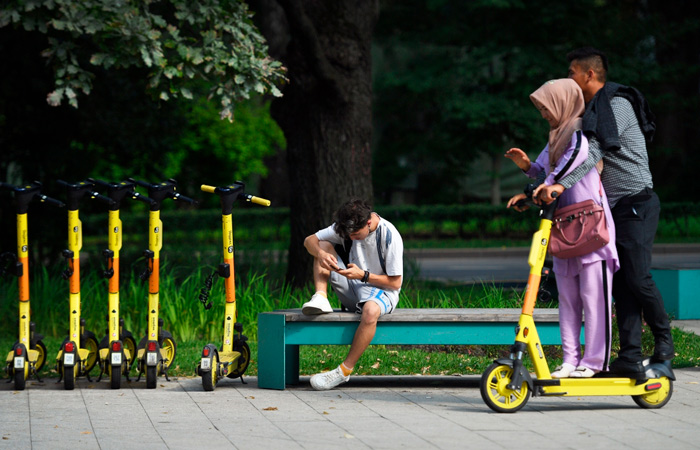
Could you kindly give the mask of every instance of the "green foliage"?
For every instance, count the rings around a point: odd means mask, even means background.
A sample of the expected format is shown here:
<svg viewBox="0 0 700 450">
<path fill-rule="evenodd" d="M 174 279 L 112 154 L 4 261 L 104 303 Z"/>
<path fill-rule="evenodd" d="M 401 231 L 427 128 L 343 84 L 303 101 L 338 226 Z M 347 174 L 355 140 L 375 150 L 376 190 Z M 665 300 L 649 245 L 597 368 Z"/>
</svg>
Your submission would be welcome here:
<svg viewBox="0 0 700 450">
<path fill-rule="evenodd" d="M 192 167 L 200 167 L 199 177 L 202 183 L 218 185 L 231 183 L 232 181 L 249 179 L 253 175 L 264 177 L 268 174 L 263 158 L 273 155 L 281 148 L 285 148 L 285 141 L 281 130 L 271 118 L 269 113 L 270 103 L 252 100 L 236 105 L 236 120 L 232 123 L 216 120 L 217 112 L 213 104 L 201 98 L 193 103 L 192 108 L 185 113 L 187 125 L 182 132 L 180 140 L 168 157 L 179 163 L 174 171 L 188 177 L 192 176 Z M 211 168 L 227 168 L 222 171 L 212 171 Z"/>
<path fill-rule="evenodd" d="M 218 2 L 193 2 L 185 0 L 156 1 L 66 0 L 5 1 L 0 13 L 0 27 L 12 24 L 48 35 L 49 46 L 44 52 L 54 69 L 56 87 L 48 96 L 48 103 L 58 105 L 65 100 L 74 107 L 78 107 L 78 93 L 91 94 L 94 73 L 88 68 L 90 64 L 107 69 L 141 67 L 149 70 L 148 85 L 154 96 L 164 101 L 174 98 L 193 99 L 192 80 L 203 79 L 210 83 L 209 96 L 218 100 L 221 118 L 232 118 L 234 104 L 251 96 L 269 93 L 275 96 L 282 96 L 275 84 L 285 80 L 282 64 L 269 58 L 264 40 L 253 24 L 245 3 L 237 0 Z"/>
<path fill-rule="evenodd" d="M 480 177 L 479 192 L 488 191 L 490 182 L 504 180 L 507 162 L 496 162 L 511 145 L 522 148 L 533 158 L 545 145 L 548 127 L 530 103 L 528 95 L 549 79 L 567 76 L 566 53 L 581 46 L 594 46 L 606 52 L 610 60 L 610 80 L 638 87 L 647 97 L 657 119 L 657 135 L 650 149 L 651 165 L 655 175 L 655 187 L 663 199 L 692 199 L 693 189 L 669 181 L 684 177 L 693 185 L 698 182 L 688 167 L 697 167 L 698 153 L 690 150 L 698 136 L 700 102 L 697 95 L 699 68 L 695 57 L 700 49 L 700 23 L 692 3 L 649 2 L 626 2 L 606 0 L 584 0 L 573 2 L 490 0 L 469 1 L 449 0 L 384 0 L 376 30 L 373 50 L 376 142 L 373 165 L 375 195 L 389 204 L 396 191 L 416 193 L 410 200 L 420 204 L 461 202 L 476 189 L 460 186 L 466 176 Z"/>
</svg>

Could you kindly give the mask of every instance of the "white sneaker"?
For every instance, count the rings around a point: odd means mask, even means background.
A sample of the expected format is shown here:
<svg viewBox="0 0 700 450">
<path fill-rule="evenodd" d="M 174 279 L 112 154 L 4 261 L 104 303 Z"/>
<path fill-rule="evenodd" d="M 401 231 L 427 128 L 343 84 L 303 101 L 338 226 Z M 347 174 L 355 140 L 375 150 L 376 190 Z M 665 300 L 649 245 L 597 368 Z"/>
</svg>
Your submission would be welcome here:
<svg viewBox="0 0 700 450">
<path fill-rule="evenodd" d="M 563 364 L 557 367 L 554 372 L 551 373 L 552 378 L 568 378 L 576 369 L 576 367 L 572 365 L 567 363 L 563 363 Z"/>
<path fill-rule="evenodd" d="M 310 382 L 314 390 L 328 390 L 348 381 L 350 377 L 343 374 L 342 370 L 339 365 L 336 369 L 330 371 L 317 374 L 311 377 Z"/>
<path fill-rule="evenodd" d="M 302 307 L 302 313 L 305 315 L 315 315 L 333 312 L 333 310 L 327 298 L 319 293 L 315 293 L 308 302 L 304 303 Z"/>
<path fill-rule="evenodd" d="M 571 372 L 570 377 L 573 378 L 589 378 L 593 377 L 596 373 L 597 372 L 593 370 L 584 366 L 578 366 L 575 371 Z"/>
</svg>

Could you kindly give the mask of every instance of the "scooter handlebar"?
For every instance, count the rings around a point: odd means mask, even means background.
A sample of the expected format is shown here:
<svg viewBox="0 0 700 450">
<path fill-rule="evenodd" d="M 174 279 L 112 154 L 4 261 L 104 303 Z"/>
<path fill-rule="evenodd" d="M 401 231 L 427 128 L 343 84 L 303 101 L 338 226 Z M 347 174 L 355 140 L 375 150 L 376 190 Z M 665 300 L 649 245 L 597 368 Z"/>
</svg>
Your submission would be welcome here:
<svg viewBox="0 0 700 450">
<path fill-rule="evenodd" d="M 258 205 L 263 206 L 269 207 L 271 204 L 270 200 L 265 199 L 263 198 L 250 195 L 247 195 L 247 200 Z"/>
<path fill-rule="evenodd" d="M 40 194 L 35 197 L 40 201 L 40 202 L 50 204 L 57 207 L 64 207 L 65 205 L 64 203 L 59 200 L 55 199 L 52 198 L 42 194 Z"/>
<path fill-rule="evenodd" d="M 174 193 L 172 196 L 173 200 L 182 201 L 192 204 L 197 205 L 198 201 L 194 199 L 185 196 L 178 193 Z"/>
<path fill-rule="evenodd" d="M 112 204 L 113 200 L 110 198 L 95 191 L 88 191 L 88 193 L 92 199 L 96 199 L 103 202 L 108 204 Z"/>
<path fill-rule="evenodd" d="M 110 183 L 103 180 L 93 178 L 89 178 L 86 180 L 98 186 L 106 188 L 112 187 L 115 183 Z"/>
<path fill-rule="evenodd" d="M 135 184 L 145 188 L 148 188 L 152 185 L 149 183 L 141 180 L 137 180 L 133 178 L 129 178 L 126 180 Z"/>
<path fill-rule="evenodd" d="M 132 199 L 141 201 L 150 205 L 151 204 L 153 203 L 153 200 L 146 196 L 134 191 L 132 191 L 130 197 Z"/>
<path fill-rule="evenodd" d="M 225 187 L 219 187 L 203 184 L 199 188 L 204 192 L 215 194 L 226 195 L 236 194 L 236 193 L 244 188 L 244 184 L 240 182 L 237 182 L 232 185 Z M 244 200 L 262 206 L 270 206 L 271 202 L 266 199 L 243 193 L 239 193 L 238 196 L 233 200 Z"/>
</svg>

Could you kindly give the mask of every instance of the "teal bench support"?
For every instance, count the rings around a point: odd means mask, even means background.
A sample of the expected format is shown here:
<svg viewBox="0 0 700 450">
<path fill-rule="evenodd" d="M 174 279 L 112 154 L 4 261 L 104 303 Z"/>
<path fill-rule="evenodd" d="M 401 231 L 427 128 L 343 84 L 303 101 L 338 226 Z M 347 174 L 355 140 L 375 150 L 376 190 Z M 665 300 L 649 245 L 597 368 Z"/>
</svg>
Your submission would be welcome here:
<svg viewBox="0 0 700 450">
<path fill-rule="evenodd" d="M 655 268 L 651 270 L 652 276 L 663 298 L 666 311 L 673 319 L 682 320 L 695 320 L 700 319 L 700 302 L 697 297 L 700 287 L 700 265 L 692 268 L 677 267 L 659 268 Z"/>
<path fill-rule="evenodd" d="M 478 309 L 474 308 L 456 309 L 408 309 L 398 308 L 393 313 L 381 317 L 372 344 L 387 345 L 512 345 L 515 338 L 515 329 L 521 313 L 521 309 Z M 299 384 L 299 345 L 351 345 L 360 318 L 358 314 L 336 311 L 329 314 L 314 316 L 303 315 L 299 309 L 258 313 L 258 387 L 263 388 L 284 390 L 287 384 Z M 557 309 L 537 308 L 533 314 L 542 343 L 548 345 L 561 345 Z"/>
</svg>

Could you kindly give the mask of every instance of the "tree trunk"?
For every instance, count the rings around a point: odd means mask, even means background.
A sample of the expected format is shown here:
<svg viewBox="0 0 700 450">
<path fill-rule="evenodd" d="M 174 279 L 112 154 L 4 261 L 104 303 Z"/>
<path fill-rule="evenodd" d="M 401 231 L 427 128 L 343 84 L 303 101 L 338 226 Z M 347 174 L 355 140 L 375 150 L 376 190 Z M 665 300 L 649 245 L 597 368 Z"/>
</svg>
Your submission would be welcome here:
<svg viewBox="0 0 700 450">
<path fill-rule="evenodd" d="M 284 15 L 264 0 L 258 3 L 262 31 L 270 42 L 272 55 L 282 61 L 288 69 L 289 82 L 283 89 L 284 96 L 272 103 L 272 114 L 285 134 L 287 145 L 287 160 L 290 184 L 290 238 L 287 281 L 298 288 L 312 279 L 311 259 L 303 246 L 304 237 L 331 224 L 333 212 L 348 198 L 357 197 L 372 201 L 371 153 L 371 38 L 379 10 L 377 0 L 363 0 L 356 2 L 317 0 L 278 0 Z M 285 26 L 288 31 L 288 39 L 280 39 L 278 34 Z"/>
<path fill-rule="evenodd" d="M 498 205 L 502 203 L 501 192 L 501 172 L 503 157 L 501 153 L 494 153 L 490 155 L 492 164 L 491 183 L 491 188 L 490 190 L 491 194 L 490 203 L 493 205 Z"/>
</svg>

